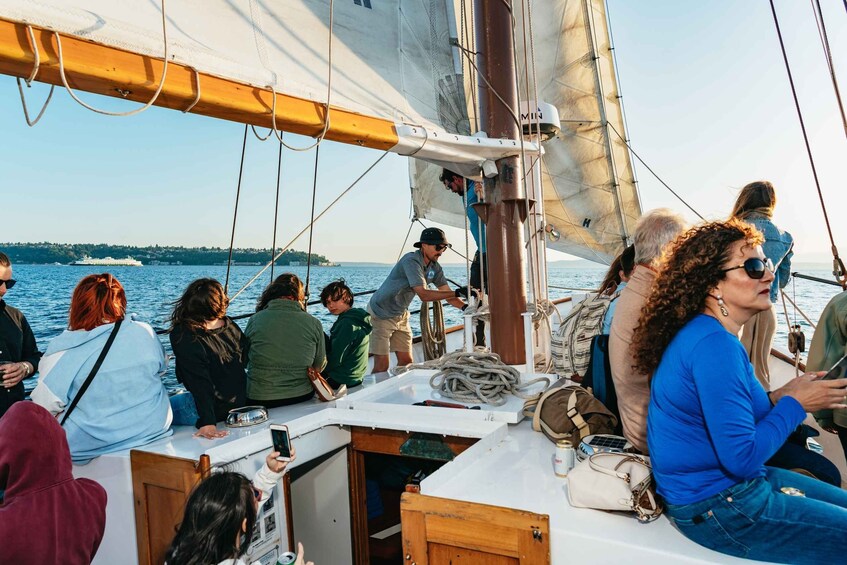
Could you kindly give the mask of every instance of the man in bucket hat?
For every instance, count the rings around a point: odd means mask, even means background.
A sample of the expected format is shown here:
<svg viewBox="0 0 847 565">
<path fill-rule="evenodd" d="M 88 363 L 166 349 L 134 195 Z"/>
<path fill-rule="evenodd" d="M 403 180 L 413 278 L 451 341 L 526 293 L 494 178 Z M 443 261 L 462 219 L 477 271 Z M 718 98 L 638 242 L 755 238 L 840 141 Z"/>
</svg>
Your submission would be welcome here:
<svg viewBox="0 0 847 565">
<path fill-rule="evenodd" d="M 408 253 L 401 258 L 377 291 L 372 296 L 368 306 L 373 330 L 371 334 L 369 350 L 374 357 L 373 373 L 388 371 L 391 351 L 396 354 L 398 366 L 412 363 L 412 336 L 409 321 L 408 307 L 416 295 L 422 301 L 435 301 L 446 300 L 456 308 L 465 308 L 465 302 L 458 297 L 466 295 L 467 288 L 460 288 L 455 291 L 450 289 L 438 260 L 446 249 L 450 246 L 442 229 L 428 227 L 422 231 L 419 241 L 413 245 L 419 250 Z M 438 290 L 429 289 L 433 284 Z"/>
</svg>

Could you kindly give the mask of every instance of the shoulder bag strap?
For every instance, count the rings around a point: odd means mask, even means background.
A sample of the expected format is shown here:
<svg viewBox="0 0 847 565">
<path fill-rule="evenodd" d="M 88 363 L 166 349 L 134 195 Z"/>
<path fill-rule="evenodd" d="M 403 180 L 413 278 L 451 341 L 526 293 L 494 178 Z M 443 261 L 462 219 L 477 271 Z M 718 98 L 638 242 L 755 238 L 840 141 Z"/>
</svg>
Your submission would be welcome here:
<svg viewBox="0 0 847 565">
<path fill-rule="evenodd" d="M 122 323 L 123 319 L 117 321 L 104 347 L 89 374 L 68 408 L 65 412 L 60 424 L 62 427 L 70 415 L 77 405 L 79 401 L 87 390 L 103 362 L 107 354 L 113 343 L 117 333 Z"/>
</svg>

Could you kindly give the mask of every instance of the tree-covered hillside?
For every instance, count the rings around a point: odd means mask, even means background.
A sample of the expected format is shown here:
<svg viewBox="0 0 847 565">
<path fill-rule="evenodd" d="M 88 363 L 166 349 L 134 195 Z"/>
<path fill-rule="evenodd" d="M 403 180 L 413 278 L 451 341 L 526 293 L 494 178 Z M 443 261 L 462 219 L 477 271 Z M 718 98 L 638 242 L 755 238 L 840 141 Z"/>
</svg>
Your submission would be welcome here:
<svg viewBox="0 0 847 565">
<path fill-rule="evenodd" d="M 69 263 L 87 256 L 94 258 L 111 257 L 117 259 L 131 257 L 140 261 L 145 265 L 158 264 L 209 265 L 226 263 L 228 259 L 229 249 L 214 247 L 189 248 L 180 246 L 155 246 L 141 247 L 100 244 L 65 244 L 43 242 L 39 243 L 0 243 L 0 250 L 6 253 L 14 264 L 36 264 Z M 272 258 L 270 249 L 247 248 L 233 250 L 233 263 L 238 264 L 265 264 Z M 276 265 L 286 266 L 296 263 L 306 265 L 308 258 L 307 252 L 288 250 L 277 260 Z M 311 258 L 312 266 L 330 262 L 324 256 L 313 254 Z"/>
</svg>

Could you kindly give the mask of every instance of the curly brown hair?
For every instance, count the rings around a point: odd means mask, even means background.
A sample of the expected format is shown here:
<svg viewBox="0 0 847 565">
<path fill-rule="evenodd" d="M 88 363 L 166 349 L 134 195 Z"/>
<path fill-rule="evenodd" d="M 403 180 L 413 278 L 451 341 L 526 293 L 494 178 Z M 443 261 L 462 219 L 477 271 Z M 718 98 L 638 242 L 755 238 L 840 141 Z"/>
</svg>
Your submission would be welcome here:
<svg viewBox="0 0 847 565">
<path fill-rule="evenodd" d="M 664 352 L 677 332 L 696 315 L 704 310 L 707 295 L 726 274 L 721 269 L 725 263 L 731 259 L 731 247 L 733 243 L 743 240 L 752 245 L 761 244 L 764 239 L 761 233 L 751 225 L 736 219 L 726 221 L 706 223 L 692 228 L 680 236 L 666 248 L 660 270 L 634 333 L 632 345 L 636 370 L 650 376 L 658 366 Z"/>
</svg>

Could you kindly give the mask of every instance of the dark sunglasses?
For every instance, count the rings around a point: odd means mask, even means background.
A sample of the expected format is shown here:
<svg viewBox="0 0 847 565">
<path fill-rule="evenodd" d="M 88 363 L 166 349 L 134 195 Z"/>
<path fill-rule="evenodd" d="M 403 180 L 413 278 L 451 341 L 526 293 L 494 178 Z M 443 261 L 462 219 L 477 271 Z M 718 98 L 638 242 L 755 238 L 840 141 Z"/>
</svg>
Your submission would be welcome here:
<svg viewBox="0 0 847 565">
<path fill-rule="evenodd" d="M 10 279 L 6 280 L 0 279 L 0 286 L 4 285 L 5 283 L 7 290 L 12 288 L 13 287 L 14 287 L 17 281 L 14 279 Z"/>
<path fill-rule="evenodd" d="M 449 246 L 449 244 L 439 244 L 434 246 L 437 251 L 442 251 L 446 250 Z"/>
<path fill-rule="evenodd" d="M 774 272 L 774 266 L 772 262 L 769 258 L 763 259 L 756 257 L 745 260 L 743 264 L 721 270 L 725 273 L 734 270 L 743 268 L 748 276 L 752 279 L 762 279 L 767 271 Z"/>
</svg>

